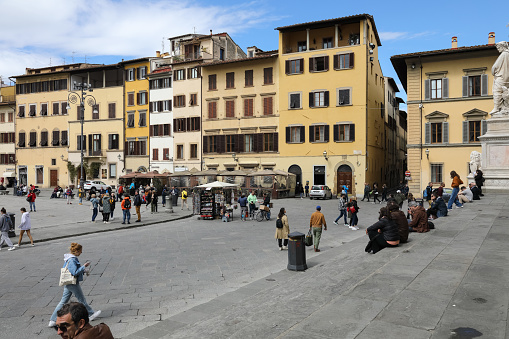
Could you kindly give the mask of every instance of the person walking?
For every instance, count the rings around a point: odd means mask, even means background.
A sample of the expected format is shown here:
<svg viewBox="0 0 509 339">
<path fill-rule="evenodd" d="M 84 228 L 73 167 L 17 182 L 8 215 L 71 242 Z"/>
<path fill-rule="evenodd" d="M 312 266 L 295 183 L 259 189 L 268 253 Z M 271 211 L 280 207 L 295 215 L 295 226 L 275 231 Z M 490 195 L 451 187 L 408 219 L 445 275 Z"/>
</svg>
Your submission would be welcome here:
<svg viewBox="0 0 509 339">
<path fill-rule="evenodd" d="M 320 252 L 319 247 L 322 231 L 322 226 L 326 232 L 327 228 L 326 222 L 324 216 L 321 212 L 321 206 L 317 206 L 315 212 L 311 215 L 310 222 L 310 230 L 312 229 L 313 236 L 314 238 L 314 251 L 316 252 Z"/>
<path fill-rule="evenodd" d="M 135 185 L 134 181 L 132 182 L 131 183 L 129 189 L 130 196 L 134 196 L 135 192 Z M 121 195 L 120 198 L 122 197 Z"/>
<path fill-rule="evenodd" d="M 371 189 L 368 183 L 365 183 L 364 190 L 364 195 L 361 201 L 364 201 L 364 199 L 367 199 L 367 202 L 369 202 L 370 194 Z"/>
<path fill-rule="evenodd" d="M 247 201 L 249 205 L 249 214 L 251 219 L 253 219 L 254 215 L 254 210 L 255 212 L 256 208 L 257 197 L 255 196 L 253 191 L 251 191 L 249 196 L 247 197 Z"/>
<path fill-rule="evenodd" d="M 30 190 L 30 192 L 27 196 L 27 198 L 26 198 L 29 203 L 30 208 L 30 212 L 36 212 L 35 199 L 36 201 L 36 194 L 34 190 Z"/>
<path fill-rule="evenodd" d="M 93 223 L 97 222 L 95 220 L 98 214 L 99 200 L 94 193 L 93 195 L 92 193 L 90 201 L 91 203 L 91 207 L 93 211 L 92 214 L 92 221 Z"/>
<path fill-rule="evenodd" d="M 162 207 L 165 207 L 166 201 L 166 197 L 168 193 L 168 190 L 166 185 L 164 185 L 162 189 L 161 197 L 162 201 Z"/>
<path fill-rule="evenodd" d="M 67 204 L 72 204 L 71 200 L 72 198 L 72 194 L 73 194 L 71 189 L 72 188 L 68 187 L 66 189 L 66 194 Z"/>
<path fill-rule="evenodd" d="M 85 193 L 82 187 L 79 187 L 78 190 L 79 205 L 82 205 L 82 199 L 84 198 L 85 194 Z"/>
<path fill-rule="evenodd" d="M 157 195 L 155 191 L 152 191 L 151 196 L 151 213 L 156 213 L 157 211 L 158 198 Z"/>
<path fill-rule="evenodd" d="M 304 191 L 304 190 L 301 184 L 299 183 L 298 182 L 296 188 L 296 193 L 301 197 L 299 198 L 303 199 Z"/>
<path fill-rule="evenodd" d="M 118 201 L 121 201 L 124 191 L 124 188 L 122 184 L 120 184 L 117 190 L 117 197 Z"/>
<path fill-rule="evenodd" d="M 345 226 L 349 226 L 348 222 L 347 221 L 347 210 L 346 212 L 347 204 L 346 196 L 345 194 L 341 194 L 340 198 L 338 200 L 338 209 L 340 212 L 339 216 L 338 216 L 334 222 L 334 224 L 338 225 L 338 221 L 343 215 L 344 219 L 344 224 Z"/>
<path fill-rule="evenodd" d="M 6 210 L 3 206 L 0 210 L 1 215 L 0 216 L 0 230 L 1 234 L 0 239 L 0 251 L 3 244 L 4 243 L 9 247 L 9 251 L 15 250 L 16 248 L 12 243 L 9 237 L 8 233 L 12 226 L 12 221 L 10 217 L 6 214 Z"/>
<path fill-rule="evenodd" d="M 349 212 L 350 212 L 350 223 L 349 228 L 352 230 L 359 230 L 358 223 L 358 214 L 359 208 L 357 203 L 357 199 L 354 195 L 350 200 L 350 204 L 349 211 L 347 207 L 347 211 Z"/>
<path fill-rule="evenodd" d="M 31 242 L 31 246 L 35 246 L 34 243 L 33 239 L 30 232 L 31 228 L 31 224 L 30 213 L 25 210 L 27 209 L 23 207 L 20 209 L 21 215 L 21 221 L 19 226 L 18 226 L 20 229 L 20 233 L 19 237 L 18 244 L 14 245 L 14 247 L 20 247 L 24 232 L 26 232 Z"/>
<path fill-rule="evenodd" d="M 288 218 L 286 215 L 286 211 L 285 208 L 281 208 L 276 221 L 276 229 L 275 238 L 277 239 L 280 251 L 282 250 L 286 250 L 288 245 L 288 235 L 290 232 Z"/>
<path fill-rule="evenodd" d="M 263 205 L 265 206 L 266 214 L 266 219 L 269 220 L 270 220 L 271 213 L 270 210 L 270 194 L 268 193 L 264 193 L 263 196 Z"/>
<path fill-rule="evenodd" d="M 78 258 L 82 253 L 82 245 L 75 243 L 71 243 L 70 253 L 64 254 L 64 263 L 62 268 L 66 267 L 73 276 L 76 277 L 76 284 L 65 285 L 61 301 L 59 303 L 51 316 L 48 327 L 54 327 L 56 324 L 57 316 L 57 312 L 61 309 L 64 304 L 68 303 L 73 294 L 79 302 L 83 304 L 86 308 L 89 316 L 89 320 L 91 321 L 101 314 L 101 310 L 95 311 L 88 305 L 80 285 L 79 282 L 83 280 L 83 273 L 89 272 L 87 268 L 91 263 L 87 262 L 82 266 L 79 262 Z"/>
<path fill-rule="evenodd" d="M 461 208 L 464 206 L 458 201 L 457 196 L 459 192 L 459 188 L 462 183 L 463 185 L 463 181 L 459 178 L 461 177 L 454 171 L 451 171 L 450 174 L 452 181 L 451 185 L 452 189 L 452 192 L 448 202 L 448 210 L 452 210 L 452 206 L 454 202 L 455 203 L 457 208 Z"/>
<path fill-rule="evenodd" d="M 122 224 L 125 224 L 127 218 L 127 224 L 130 224 L 130 217 L 131 201 L 129 196 L 127 195 L 125 195 L 125 196 L 122 202 L 121 201 L 121 206 L 123 213 L 123 220 Z"/>
<path fill-rule="evenodd" d="M 135 192 L 133 204 L 134 204 L 136 213 L 137 214 L 137 218 L 136 222 L 141 222 L 141 213 L 140 208 L 142 204 L 142 200 L 138 190 L 135 191 Z"/>
<path fill-rule="evenodd" d="M 379 184 L 375 183 L 373 185 L 373 191 L 372 189 L 373 195 L 373 204 L 376 204 L 377 200 L 378 201 L 380 205 L 381 203 L 381 202 L 378 198 L 379 193 L 378 190 L 378 185 Z"/>
<path fill-rule="evenodd" d="M 110 197 L 108 193 L 105 193 L 102 199 L 102 205 L 103 223 L 107 224 L 108 222 L 109 224 L 110 213 L 111 215 L 111 210 Z"/>
<path fill-rule="evenodd" d="M 479 189 L 481 193 L 480 192 L 480 196 L 484 196 L 484 194 L 482 192 L 482 186 L 484 185 L 485 179 L 483 176 L 483 172 L 479 169 L 477 169 L 474 178 L 476 185 Z"/>
<path fill-rule="evenodd" d="M 110 205 L 110 211 L 111 209 L 110 215 L 110 219 L 108 220 L 113 221 L 114 219 L 114 212 L 117 199 L 117 198 L 114 193 L 111 193 L 109 201 Z"/>
<path fill-rule="evenodd" d="M 384 202 L 382 201 L 387 201 L 387 197 L 388 189 L 386 184 L 383 184 L 382 187 L 381 201 Z"/>
<path fill-rule="evenodd" d="M 432 201 L 431 197 L 433 192 L 433 183 L 431 182 L 429 182 L 427 187 L 425 189 L 425 194 L 424 194 L 427 201 L 428 201 L 429 207 L 431 207 Z"/>
<path fill-rule="evenodd" d="M 238 200 L 240 206 L 241 212 L 240 210 L 241 215 L 241 219 L 242 221 L 246 221 L 248 213 L 247 208 L 247 198 L 246 198 L 244 193 L 242 193 L 240 198 Z"/>
<path fill-rule="evenodd" d="M 183 210 L 184 206 L 185 205 L 189 211 L 188 200 L 187 202 L 188 196 L 188 194 L 185 188 L 182 189 L 181 198 L 182 201 L 181 210 Z"/>
</svg>

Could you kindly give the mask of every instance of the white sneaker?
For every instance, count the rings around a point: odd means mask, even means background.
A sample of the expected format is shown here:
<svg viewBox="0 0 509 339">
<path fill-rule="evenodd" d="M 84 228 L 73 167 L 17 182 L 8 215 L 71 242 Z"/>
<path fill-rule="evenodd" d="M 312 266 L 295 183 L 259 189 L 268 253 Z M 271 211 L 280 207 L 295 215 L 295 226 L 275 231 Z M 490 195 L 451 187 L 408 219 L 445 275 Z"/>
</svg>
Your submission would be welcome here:
<svg viewBox="0 0 509 339">
<path fill-rule="evenodd" d="M 338 223 L 336 221 L 332 222 L 336 225 L 338 225 Z"/>
<path fill-rule="evenodd" d="M 346 223 L 345 222 L 344 226 L 350 227 L 350 225 Z"/>
<path fill-rule="evenodd" d="M 283 246 L 283 250 L 287 250 L 289 248 L 287 246 Z"/>
<path fill-rule="evenodd" d="M 94 312 L 92 316 L 89 317 L 89 321 L 93 321 L 96 318 L 101 314 L 101 310 L 97 310 L 99 311 Z"/>
<path fill-rule="evenodd" d="M 14 247 L 9 248 L 8 251 L 11 251 L 16 249 L 16 247 L 12 246 Z"/>
<path fill-rule="evenodd" d="M 48 327 L 51 327 L 49 328 L 56 326 L 56 322 L 54 321 L 49 321 Z"/>
<path fill-rule="evenodd" d="M 359 230 L 359 227 L 357 226 L 355 226 L 350 229 L 354 230 Z"/>
<path fill-rule="evenodd" d="M 284 249 L 281 247 L 279 247 L 279 250 L 282 251 Z"/>
<path fill-rule="evenodd" d="M 17 244 L 14 244 L 13 247 L 19 247 L 21 245 Z"/>
</svg>

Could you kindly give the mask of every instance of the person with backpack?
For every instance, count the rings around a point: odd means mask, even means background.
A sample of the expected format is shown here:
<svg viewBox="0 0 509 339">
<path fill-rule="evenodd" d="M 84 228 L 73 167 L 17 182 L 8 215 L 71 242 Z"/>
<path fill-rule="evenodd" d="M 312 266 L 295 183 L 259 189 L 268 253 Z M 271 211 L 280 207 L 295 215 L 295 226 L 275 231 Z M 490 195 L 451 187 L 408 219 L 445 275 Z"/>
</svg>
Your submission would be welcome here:
<svg viewBox="0 0 509 339">
<path fill-rule="evenodd" d="M 245 194 L 242 193 L 240 198 L 238 200 L 240 207 L 241 219 L 242 221 L 246 221 L 248 213 L 247 210 L 247 197 L 246 199 Z"/>
<path fill-rule="evenodd" d="M 448 207 L 447 205 L 448 210 L 452 210 L 453 203 L 455 203 L 457 208 L 462 208 L 463 206 L 459 201 L 457 197 L 457 196 L 459 192 L 460 185 L 464 183 L 463 182 L 460 177 L 455 171 L 451 171 L 450 174 L 452 181 L 451 185 L 452 189 L 453 189 L 448 202 Z"/>
<path fill-rule="evenodd" d="M 349 212 L 350 221 L 349 228 L 352 230 L 359 230 L 358 223 L 358 212 L 359 208 L 357 203 L 357 199 L 355 196 L 350 199 L 349 207 L 347 207 L 347 212 Z"/>
<path fill-rule="evenodd" d="M 129 195 L 125 195 L 125 196 L 121 203 L 121 207 L 123 212 L 123 220 L 122 224 L 125 224 L 127 218 L 127 223 L 130 224 L 130 217 L 131 201 L 129 197 Z"/>
<path fill-rule="evenodd" d="M 90 200 L 90 201 L 92 205 L 91 207 L 93 211 L 92 216 L 92 222 L 94 223 L 96 222 L 95 219 L 97 217 L 98 213 L 99 203 L 99 199 L 95 197 L 97 196 L 94 194 L 92 194 Z"/>
<path fill-rule="evenodd" d="M 103 223 L 107 224 L 108 222 L 109 224 L 109 219 L 111 211 L 110 202 L 110 197 L 108 193 L 105 193 L 102 199 L 102 205 Z"/>
<path fill-rule="evenodd" d="M 10 217 L 6 214 L 6 210 L 3 206 L 0 212 L 1 212 L 0 219 L 0 230 L 1 234 L 0 239 L 0 251 L 3 244 L 4 242 L 8 247 L 9 245 L 9 251 L 15 250 L 16 248 L 11 241 L 8 234 L 9 231 L 12 227 L 12 221 Z"/>
<path fill-rule="evenodd" d="M 280 251 L 285 250 L 288 248 L 288 235 L 290 232 L 288 218 L 286 215 L 286 211 L 285 208 L 281 208 L 277 218 L 276 221 L 276 229 L 275 238 L 277 239 Z M 284 238 L 284 242 L 283 244 L 283 240 Z"/>
<path fill-rule="evenodd" d="M 28 194 L 26 199 L 29 204 L 30 208 L 30 212 L 36 212 L 35 199 L 36 201 L 36 194 L 34 190 L 30 190 L 30 193 Z"/>
<path fill-rule="evenodd" d="M 369 184 L 367 183 L 365 183 L 364 190 L 364 195 L 361 201 L 364 201 L 366 198 L 368 203 L 369 202 L 371 189 Z"/>
<path fill-rule="evenodd" d="M 187 200 L 188 196 L 188 194 L 185 188 L 183 188 L 182 191 L 181 197 L 182 201 L 181 210 L 183 210 L 185 204 L 188 210 L 190 210 L 188 204 Z"/>
<path fill-rule="evenodd" d="M 349 226 L 349 225 L 347 221 L 347 210 L 346 212 L 347 204 L 346 195 L 343 193 L 342 193 L 339 199 L 338 208 L 340 212 L 339 216 L 338 216 L 334 222 L 334 224 L 338 225 L 338 221 L 343 215 L 344 219 L 344 224 L 345 226 Z"/>
<path fill-rule="evenodd" d="M 134 200 L 133 204 L 134 204 L 137 216 L 137 218 L 136 222 L 141 222 L 141 215 L 140 208 L 142 204 L 142 200 L 138 190 L 136 190 L 134 194 Z"/>
<path fill-rule="evenodd" d="M 151 196 L 151 213 L 156 213 L 157 211 L 158 198 L 157 195 L 155 191 L 152 191 Z"/>
<path fill-rule="evenodd" d="M 124 188 L 122 184 L 120 184 L 117 191 L 117 197 L 118 201 L 121 201 L 124 191 Z"/>
<path fill-rule="evenodd" d="M 114 193 L 111 193 L 110 199 L 109 200 L 111 213 L 110 214 L 110 221 L 113 221 L 114 219 L 113 215 L 114 213 L 116 203 L 117 199 L 117 198 Z"/>
<path fill-rule="evenodd" d="M 162 201 L 162 207 L 165 207 L 166 201 L 166 197 L 168 193 L 168 190 L 165 184 L 162 189 L 161 197 Z"/>
<path fill-rule="evenodd" d="M 433 183 L 431 182 L 429 182 L 428 185 L 423 192 L 423 199 L 427 201 L 429 205 L 429 207 L 431 207 L 432 201 L 431 202 L 431 198 L 433 191 Z"/>
</svg>

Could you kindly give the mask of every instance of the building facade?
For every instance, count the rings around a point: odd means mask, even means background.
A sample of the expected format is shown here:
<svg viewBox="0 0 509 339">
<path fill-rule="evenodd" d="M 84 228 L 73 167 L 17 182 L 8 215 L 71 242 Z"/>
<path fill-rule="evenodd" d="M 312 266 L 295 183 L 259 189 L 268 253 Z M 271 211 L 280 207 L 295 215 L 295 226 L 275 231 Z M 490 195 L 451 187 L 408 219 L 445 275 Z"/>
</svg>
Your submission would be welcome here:
<svg viewBox="0 0 509 339">
<path fill-rule="evenodd" d="M 230 60 L 210 62 L 202 66 L 202 72 L 203 80 L 202 84 L 203 102 L 202 127 L 203 136 L 202 143 L 203 159 L 206 169 L 229 170 L 244 170 L 275 169 L 279 152 L 278 146 L 279 138 L 279 110 L 278 81 L 279 67 L 277 51 L 263 52 L 255 48 L 252 57 Z"/>
<path fill-rule="evenodd" d="M 15 90 L 15 86 L 3 86 L 0 83 L 0 167 L 1 183 L 7 186 L 12 186 L 16 177 L 16 165 L 15 142 L 16 138 L 15 125 L 15 117 L 16 105 Z"/>
<path fill-rule="evenodd" d="M 343 185 L 349 186 L 349 193 L 362 193 L 365 181 L 382 183 L 386 173 L 384 131 L 384 80 L 378 60 L 378 49 L 381 45 L 373 17 L 364 14 L 355 16 L 293 25 L 279 28 L 279 130 L 279 150 L 281 154 L 277 162 L 279 168 L 296 174 L 299 182 L 304 184 L 329 186 L 335 194 L 340 192 Z"/>
<path fill-rule="evenodd" d="M 410 189 L 417 196 L 421 196 L 422 192 L 429 182 L 438 183 L 445 182 L 447 188 L 451 186 L 450 172 L 455 170 L 466 184 L 469 171 L 470 155 L 472 151 L 481 152 L 481 145 L 478 137 L 486 132 L 486 120 L 493 107 L 491 67 L 499 55 L 495 46 L 495 33 L 490 33 L 487 45 L 459 47 L 457 37 L 452 37 L 452 47 L 447 49 L 404 54 L 391 57 L 392 63 L 407 94 L 408 124 L 408 169 L 411 174 L 408 181 Z"/>
</svg>

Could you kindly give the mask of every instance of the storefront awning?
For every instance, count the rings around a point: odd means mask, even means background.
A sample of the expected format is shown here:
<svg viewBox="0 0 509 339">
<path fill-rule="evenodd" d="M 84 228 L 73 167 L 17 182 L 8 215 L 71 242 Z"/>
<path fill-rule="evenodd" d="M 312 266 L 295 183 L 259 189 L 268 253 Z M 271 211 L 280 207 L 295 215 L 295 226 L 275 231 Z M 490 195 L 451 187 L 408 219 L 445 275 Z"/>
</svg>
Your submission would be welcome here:
<svg viewBox="0 0 509 339">
<path fill-rule="evenodd" d="M 4 177 L 8 178 L 15 177 L 15 173 L 13 172 L 4 172 L 3 174 L 3 178 Z"/>
</svg>

